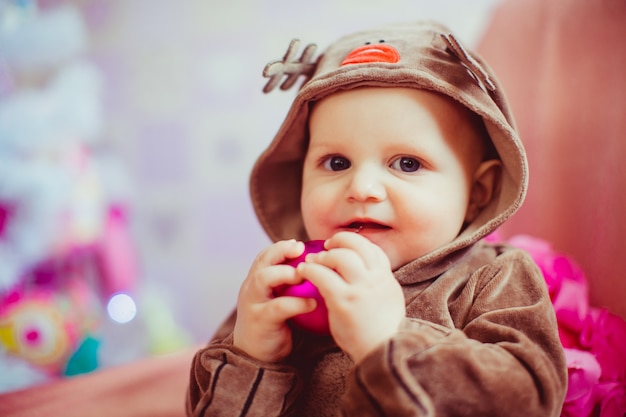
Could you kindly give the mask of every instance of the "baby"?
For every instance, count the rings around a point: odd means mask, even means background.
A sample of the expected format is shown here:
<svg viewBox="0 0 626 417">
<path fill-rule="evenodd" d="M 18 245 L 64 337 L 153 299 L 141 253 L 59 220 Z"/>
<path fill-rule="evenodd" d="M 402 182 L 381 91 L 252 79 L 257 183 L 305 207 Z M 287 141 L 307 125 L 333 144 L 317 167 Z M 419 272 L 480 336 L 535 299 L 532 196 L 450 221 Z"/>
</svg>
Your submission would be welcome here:
<svg viewBox="0 0 626 417">
<path fill-rule="evenodd" d="M 541 273 L 525 252 L 500 244 L 489 244 L 481 240 L 517 211 L 527 187 L 527 161 L 501 90 L 488 67 L 465 48 L 442 25 L 428 22 L 384 27 L 347 36 L 330 47 L 315 64 L 303 59 L 278 65 L 291 70 L 290 84 L 300 72 L 310 78 L 301 88 L 276 138 L 256 163 L 251 179 L 251 194 L 257 216 L 274 243 L 257 255 L 240 289 L 236 312 L 226 321 L 209 345 L 198 352 L 193 361 L 186 408 L 189 416 L 559 416 L 565 393 L 567 373 L 552 306 Z M 290 325 L 290 318 L 316 308 L 313 298 L 274 297 L 274 288 L 307 280 L 317 287 L 328 309 L 330 336 L 319 336 Z M 302 254 L 305 240 L 324 240 L 325 251 L 310 255 L 295 268 L 283 263 Z"/>
</svg>

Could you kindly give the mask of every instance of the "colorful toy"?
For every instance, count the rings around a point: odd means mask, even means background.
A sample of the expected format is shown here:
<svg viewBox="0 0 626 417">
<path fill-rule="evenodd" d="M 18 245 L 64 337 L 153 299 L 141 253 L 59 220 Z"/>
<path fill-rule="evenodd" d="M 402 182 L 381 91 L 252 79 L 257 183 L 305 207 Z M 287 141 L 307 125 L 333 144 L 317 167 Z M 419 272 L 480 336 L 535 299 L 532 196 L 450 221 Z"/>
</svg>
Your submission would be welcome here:
<svg viewBox="0 0 626 417">
<path fill-rule="evenodd" d="M 11 87 L 1 91 L 0 102 L 0 392 L 24 387 L 51 379 L 93 371 L 99 366 L 100 327 L 106 316 L 104 307 L 110 298 L 121 292 L 134 292 L 137 278 L 135 254 L 128 230 L 127 196 L 119 169 L 110 156 L 99 153 L 96 146 L 102 128 L 101 96 L 102 84 L 100 74 L 96 67 L 79 57 L 86 44 L 86 32 L 80 15 L 74 8 L 67 6 L 39 14 L 35 2 L 1 2 L 0 39 L 3 45 L 1 85 Z"/>
</svg>

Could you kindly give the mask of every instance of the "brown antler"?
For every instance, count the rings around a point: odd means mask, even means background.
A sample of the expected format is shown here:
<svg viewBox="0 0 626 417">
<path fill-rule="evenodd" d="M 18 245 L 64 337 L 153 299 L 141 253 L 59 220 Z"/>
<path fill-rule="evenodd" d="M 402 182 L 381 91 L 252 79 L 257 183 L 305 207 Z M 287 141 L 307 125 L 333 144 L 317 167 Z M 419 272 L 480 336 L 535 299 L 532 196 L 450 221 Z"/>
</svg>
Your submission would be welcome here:
<svg viewBox="0 0 626 417">
<path fill-rule="evenodd" d="M 495 86 L 487 73 L 477 61 L 473 57 L 469 55 L 465 49 L 452 33 L 447 34 L 441 34 L 442 39 L 444 40 L 448 48 L 465 66 L 484 87 L 483 89 L 490 91 L 496 90 L 496 86 Z"/>
<path fill-rule="evenodd" d="M 300 75 L 311 76 L 316 66 L 312 59 L 316 49 L 316 44 L 309 44 L 304 50 L 300 58 L 295 59 L 300 41 L 294 38 L 290 43 L 287 51 L 282 61 L 274 61 L 267 64 L 263 72 L 263 77 L 271 78 L 262 90 L 266 93 L 272 91 L 280 82 L 283 76 L 287 74 L 287 77 L 280 87 L 283 91 L 292 87 Z"/>
</svg>

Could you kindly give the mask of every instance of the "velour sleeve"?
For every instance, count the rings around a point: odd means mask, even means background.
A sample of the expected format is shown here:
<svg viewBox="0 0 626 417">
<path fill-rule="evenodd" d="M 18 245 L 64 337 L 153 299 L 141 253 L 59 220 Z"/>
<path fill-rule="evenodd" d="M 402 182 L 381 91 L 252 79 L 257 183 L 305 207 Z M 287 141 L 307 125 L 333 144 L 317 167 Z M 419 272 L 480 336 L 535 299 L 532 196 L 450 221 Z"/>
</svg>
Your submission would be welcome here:
<svg viewBox="0 0 626 417">
<path fill-rule="evenodd" d="M 269 417 L 288 416 L 296 394 L 299 380 L 294 369 L 288 366 L 272 364 L 262 364 L 227 344 L 213 344 L 197 352 L 192 363 L 187 401 L 187 415 L 192 416 L 212 416 L 237 417 L 243 415 L 253 417 Z"/>
<path fill-rule="evenodd" d="M 463 296 L 470 297 L 462 325 L 452 329 L 418 318 L 407 318 L 396 335 L 357 364 L 348 378 L 347 389 L 343 404 L 344 416 L 475 416 L 538 417 L 559 416 L 566 389 L 567 377 L 564 355 L 558 336 L 556 320 L 543 278 L 531 259 L 522 252 L 515 251 L 500 257 L 474 275 Z M 421 306 L 409 305 L 406 310 L 415 312 Z"/>
<path fill-rule="evenodd" d="M 293 367 L 286 365 L 261 362 L 249 356 L 232 345 L 232 331 L 236 317 L 234 312 L 218 330 L 210 344 L 196 353 L 191 363 L 190 379 L 186 400 L 186 408 L 187 416 L 206 416 L 237 417 L 244 415 L 248 417 L 266 417 L 289 416 L 297 395 L 300 390 L 301 379 Z"/>
</svg>

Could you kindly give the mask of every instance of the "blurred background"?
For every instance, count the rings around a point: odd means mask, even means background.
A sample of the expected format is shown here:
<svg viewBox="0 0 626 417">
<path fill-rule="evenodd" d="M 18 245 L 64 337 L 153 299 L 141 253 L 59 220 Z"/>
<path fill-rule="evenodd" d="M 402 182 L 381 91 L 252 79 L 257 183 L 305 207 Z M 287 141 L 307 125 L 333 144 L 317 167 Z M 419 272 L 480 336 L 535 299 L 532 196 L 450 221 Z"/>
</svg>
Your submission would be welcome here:
<svg viewBox="0 0 626 417">
<path fill-rule="evenodd" d="M 59 376 L 77 374 L 205 342 L 235 305 L 238 288 L 253 258 L 269 242 L 257 222 L 249 202 L 248 175 L 257 155 L 268 145 L 286 113 L 295 91 L 262 94 L 264 64 L 283 57 L 291 38 L 318 45 L 318 52 L 345 33 L 389 22 L 433 18 L 447 24 L 470 45 L 477 41 L 497 0 L 439 2 L 406 0 L 371 3 L 349 0 L 302 3 L 280 0 L 218 2 L 202 0 L 0 0 L 0 391 L 18 388 Z"/>
<path fill-rule="evenodd" d="M 622 0 L 444 0 L 393 0 L 371 3 L 353 0 L 321 0 L 306 3 L 282 0 L 42 0 L 0 0 L 0 393 L 124 364 L 109 372 L 26 391 L 23 406 L 65 410 L 64 396 L 53 388 L 64 384 L 68 397 L 84 392 L 83 405 L 91 411 L 99 394 L 119 405 L 142 408 L 145 414 L 162 413 L 165 405 L 178 415 L 188 373 L 189 355 L 209 338 L 235 305 L 237 292 L 253 258 L 269 243 L 254 215 L 248 196 L 248 177 L 254 161 L 272 139 L 287 111 L 296 91 L 262 93 L 264 65 L 283 57 L 292 38 L 318 45 L 318 54 L 341 35 L 388 22 L 434 19 L 443 22 L 490 63 L 505 90 L 529 158 L 530 188 L 522 209 L 498 231 L 503 239 L 525 244 L 546 276 L 568 362 L 570 388 L 563 415 L 623 415 L 626 395 L 626 261 L 626 192 L 625 154 L 626 64 L 626 3 Z"/>
</svg>

